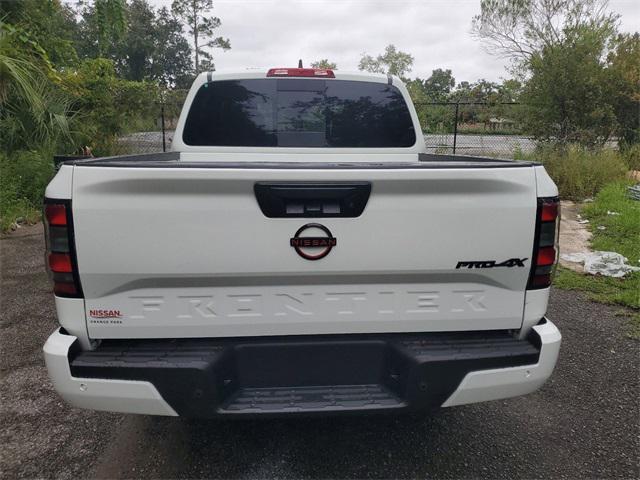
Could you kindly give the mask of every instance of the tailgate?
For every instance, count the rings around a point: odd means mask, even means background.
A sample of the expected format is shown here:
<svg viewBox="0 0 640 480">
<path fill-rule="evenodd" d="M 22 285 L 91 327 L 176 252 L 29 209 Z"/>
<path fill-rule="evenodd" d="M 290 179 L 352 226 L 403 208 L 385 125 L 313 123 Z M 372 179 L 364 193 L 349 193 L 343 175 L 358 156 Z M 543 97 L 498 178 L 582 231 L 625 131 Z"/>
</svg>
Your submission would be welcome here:
<svg viewBox="0 0 640 480">
<path fill-rule="evenodd" d="M 200 337 L 508 329 L 521 326 L 534 234 L 536 208 L 535 173 L 532 167 L 490 168 L 258 168 L 226 167 L 164 168 L 75 166 L 73 184 L 73 213 L 79 272 L 84 293 L 89 334 L 94 338 Z M 324 201 L 318 184 L 350 187 L 364 185 L 364 210 L 343 217 L 320 212 L 303 204 Z M 277 193 L 278 185 L 302 187 L 302 204 L 284 208 L 282 215 L 263 212 L 256 196 L 256 182 Z"/>
</svg>

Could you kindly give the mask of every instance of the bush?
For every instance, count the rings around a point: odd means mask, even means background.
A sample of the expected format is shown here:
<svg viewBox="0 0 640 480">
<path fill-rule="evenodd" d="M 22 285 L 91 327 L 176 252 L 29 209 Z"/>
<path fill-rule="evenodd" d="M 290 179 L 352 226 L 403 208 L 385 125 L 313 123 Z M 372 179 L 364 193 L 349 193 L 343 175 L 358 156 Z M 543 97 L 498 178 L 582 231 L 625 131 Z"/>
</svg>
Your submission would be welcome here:
<svg viewBox="0 0 640 480">
<path fill-rule="evenodd" d="M 154 129 L 160 110 L 158 105 L 159 93 L 156 85 L 146 82 L 127 81 L 117 77 L 114 64 L 111 60 L 103 59 L 84 60 L 76 70 L 67 72 L 63 79 L 65 89 L 75 100 L 74 107 L 80 112 L 73 125 L 79 145 L 89 145 L 96 155 L 104 155 L 117 154 L 116 137 L 131 132 Z"/>
<path fill-rule="evenodd" d="M 18 151 L 11 154 L 0 154 L 0 230 L 7 231 L 15 221 L 21 217 L 28 222 L 36 221 L 39 217 L 45 188 L 55 172 L 51 154 L 47 152 Z"/>
<path fill-rule="evenodd" d="M 604 185 L 625 179 L 628 167 L 621 153 L 615 150 L 609 149 L 590 150 L 574 145 L 565 148 L 553 147 L 546 147 L 540 148 L 533 154 L 529 158 L 543 163 L 547 171 L 559 188 L 561 198 L 580 200 L 596 195 Z"/>
<path fill-rule="evenodd" d="M 640 144 L 636 144 L 631 146 L 627 147 L 623 150 L 623 157 L 626 164 L 629 169 L 635 171 L 640 171 Z"/>
</svg>

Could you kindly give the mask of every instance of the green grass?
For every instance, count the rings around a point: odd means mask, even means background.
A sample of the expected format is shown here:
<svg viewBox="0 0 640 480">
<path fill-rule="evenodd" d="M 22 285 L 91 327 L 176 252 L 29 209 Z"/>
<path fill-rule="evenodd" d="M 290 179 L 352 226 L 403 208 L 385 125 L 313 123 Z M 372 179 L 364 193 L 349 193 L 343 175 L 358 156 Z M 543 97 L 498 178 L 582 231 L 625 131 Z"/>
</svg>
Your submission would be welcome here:
<svg viewBox="0 0 640 480">
<path fill-rule="evenodd" d="M 569 290 L 577 290 L 586 292 L 591 299 L 605 304 L 620 305 L 636 309 L 640 309 L 640 272 L 636 272 L 629 274 L 624 278 L 615 278 L 600 276 L 585 275 L 568 269 L 563 267 L 559 267 L 554 278 L 554 286 L 558 288 Z"/>
<path fill-rule="evenodd" d="M 626 329 L 627 336 L 640 341 L 640 272 L 634 272 L 621 279 L 601 276 L 594 276 L 578 273 L 563 267 L 559 267 L 554 280 L 554 287 L 569 290 L 575 290 L 585 292 L 591 300 L 610 305 L 621 305 L 632 309 L 620 313 L 628 318 Z"/>
<path fill-rule="evenodd" d="M 625 162 L 630 170 L 640 170 L 640 143 L 632 146 L 625 148 L 622 154 Z"/>
<path fill-rule="evenodd" d="M 613 251 L 620 253 L 629 259 L 629 264 L 640 267 L 640 202 L 631 200 L 627 195 L 627 182 L 617 182 L 605 186 L 597 195 L 594 202 L 585 204 L 581 214 L 590 220 L 590 227 L 593 233 L 592 246 L 594 250 Z M 621 215 L 609 215 L 607 211 L 619 213 Z M 606 230 L 598 230 L 596 226 L 604 226 Z"/>
<path fill-rule="evenodd" d="M 592 245 L 593 250 L 613 251 L 621 254 L 628 258 L 628 264 L 640 267 L 640 202 L 629 199 L 626 193 L 627 182 L 617 182 L 605 186 L 597 195 L 593 203 L 586 203 L 581 214 L 590 220 L 589 226 L 593 232 Z M 591 299 L 603 303 L 627 306 L 635 312 L 628 313 L 627 336 L 640 340 L 640 272 L 629 273 L 623 278 L 615 278 L 582 274 L 560 267 L 554 281 L 554 287 L 586 292 Z M 620 213 L 620 215 L 608 215 L 607 211 Z M 605 230 L 599 230 L 596 226 L 604 226 Z"/>
</svg>

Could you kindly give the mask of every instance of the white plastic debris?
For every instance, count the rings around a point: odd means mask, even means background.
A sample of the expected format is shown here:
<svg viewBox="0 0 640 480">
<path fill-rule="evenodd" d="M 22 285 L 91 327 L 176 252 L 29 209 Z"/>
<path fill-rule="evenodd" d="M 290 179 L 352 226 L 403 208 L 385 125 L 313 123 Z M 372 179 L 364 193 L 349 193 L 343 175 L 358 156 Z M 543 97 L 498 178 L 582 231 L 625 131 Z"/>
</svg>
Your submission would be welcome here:
<svg viewBox="0 0 640 480">
<path fill-rule="evenodd" d="M 601 230 L 605 230 L 606 228 L 605 226 L 601 225 L 596 227 L 598 228 L 596 229 Z"/>
<path fill-rule="evenodd" d="M 635 271 L 640 271 L 640 267 L 631 266 L 625 263 L 629 260 L 620 254 L 615 252 L 597 251 L 587 253 L 562 254 L 561 258 L 566 261 L 574 263 L 584 263 L 584 272 L 594 275 L 600 274 L 600 275 L 618 278 L 624 277 L 627 273 Z"/>
<path fill-rule="evenodd" d="M 619 212 L 611 211 L 608 210 L 607 213 L 607 215 L 613 216 L 617 216 L 621 214 Z"/>
<path fill-rule="evenodd" d="M 585 257 L 589 254 L 583 253 L 573 253 L 569 254 L 561 254 L 561 259 L 573 263 L 584 263 Z"/>
<path fill-rule="evenodd" d="M 580 220 L 576 223 L 581 224 L 588 224 L 589 222 L 590 221 L 586 219 L 584 220 Z"/>
</svg>

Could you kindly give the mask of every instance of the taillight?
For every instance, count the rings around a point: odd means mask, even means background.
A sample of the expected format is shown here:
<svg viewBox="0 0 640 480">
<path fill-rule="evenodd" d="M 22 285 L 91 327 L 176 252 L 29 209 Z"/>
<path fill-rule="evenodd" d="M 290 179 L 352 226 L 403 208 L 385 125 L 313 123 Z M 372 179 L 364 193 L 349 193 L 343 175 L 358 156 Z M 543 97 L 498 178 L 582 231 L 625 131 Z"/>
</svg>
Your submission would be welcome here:
<svg viewBox="0 0 640 480">
<path fill-rule="evenodd" d="M 559 228 L 560 206 L 558 197 L 547 197 L 545 198 L 538 198 L 538 207 L 536 219 L 536 226 L 534 244 L 534 249 L 532 257 L 532 267 L 527 289 L 535 289 L 546 288 L 551 285 L 553 275 L 558 258 L 557 250 L 556 246 L 558 237 Z"/>
<path fill-rule="evenodd" d="M 76 298 L 82 296 L 78 274 L 76 255 L 73 238 L 71 205 L 69 201 L 53 199 L 45 199 L 44 210 L 44 216 L 46 247 L 46 263 L 54 284 L 53 288 L 55 295 L 62 297 L 71 297 Z"/>
<path fill-rule="evenodd" d="M 333 70 L 329 69 L 301 68 L 273 68 L 267 71 L 267 77 L 305 77 L 328 78 L 335 78 Z"/>
</svg>

